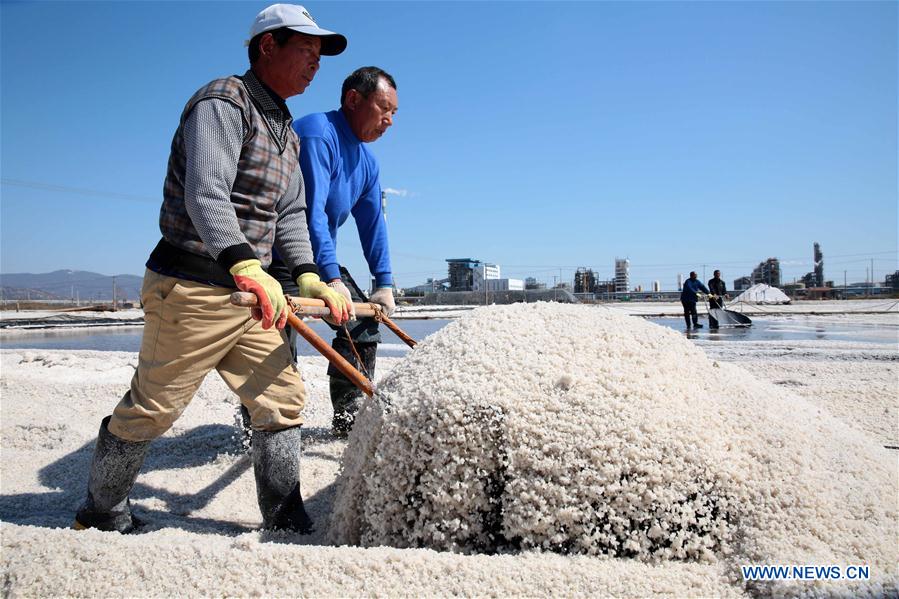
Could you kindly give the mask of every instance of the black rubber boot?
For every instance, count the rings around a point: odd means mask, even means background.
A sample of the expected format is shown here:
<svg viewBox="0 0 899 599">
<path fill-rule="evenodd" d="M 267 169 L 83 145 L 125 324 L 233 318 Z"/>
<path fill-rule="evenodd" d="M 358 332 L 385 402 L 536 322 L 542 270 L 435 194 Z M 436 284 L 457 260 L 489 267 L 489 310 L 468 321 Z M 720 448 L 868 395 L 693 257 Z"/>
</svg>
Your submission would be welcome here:
<svg viewBox="0 0 899 599">
<path fill-rule="evenodd" d="M 354 423 L 355 415 L 358 410 L 362 395 L 355 385 L 345 378 L 336 376 L 330 378 L 330 395 L 333 409 L 332 428 L 332 433 L 339 438 L 346 438 Z"/>
<path fill-rule="evenodd" d="M 300 491 L 300 474 L 301 430 L 299 426 L 275 432 L 261 431 L 254 431 L 252 437 L 252 455 L 259 507 L 263 518 L 263 528 L 270 530 L 287 530 L 306 534 L 313 531 L 313 524 L 305 510 Z"/>
<path fill-rule="evenodd" d="M 240 417 L 241 443 L 244 450 L 248 450 L 251 448 L 252 426 L 251 417 L 247 408 L 241 404 L 239 409 Z"/>
<path fill-rule="evenodd" d="M 345 438 L 348 434 L 353 425 L 356 413 L 363 399 L 363 393 L 338 370 L 332 364 L 327 371 L 330 377 L 330 394 L 333 411 L 332 431 L 337 437 Z M 375 374 L 377 343 L 357 343 L 355 347 L 362 360 L 361 367 L 346 339 L 335 338 L 331 346 L 351 364 L 373 381 Z"/>
<path fill-rule="evenodd" d="M 128 496 L 133 486 L 150 445 L 151 441 L 131 442 L 118 437 L 108 431 L 109 415 L 101 423 L 90 472 L 87 499 L 76 514 L 74 529 L 94 528 L 106 531 L 116 531 L 126 534 L 132 532 L 144 523 L 131 514 Z"/>
</svg>

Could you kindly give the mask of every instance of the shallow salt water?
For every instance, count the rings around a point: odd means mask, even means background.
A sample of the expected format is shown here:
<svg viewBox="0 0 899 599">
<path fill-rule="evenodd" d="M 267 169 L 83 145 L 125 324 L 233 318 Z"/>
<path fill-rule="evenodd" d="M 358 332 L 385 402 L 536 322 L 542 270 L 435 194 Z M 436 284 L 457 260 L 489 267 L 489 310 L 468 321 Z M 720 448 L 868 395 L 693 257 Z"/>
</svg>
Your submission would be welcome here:
<svg viewBox="0 0 899 599">
<path fill-rule="evenodd" d="M 699 319 L 704 328 L 689 331 L 688 338 L 715 341 L 805 341 L 809 340 L 854 342 L 863 343 L 899 343 L 899 327 L 859 322 L 839 322 L 830 317 L 804 316 L 774 317 L 765 317 L 753 316 L 751 327 L 722 327 L 718 329 L 710 329 L 706 318 Z M 646 320 L 680 331 L 685 331 L 685 324 L 683 318 L 652 318 Z"/>
<path fill-rule="evenodd" d="M 860 322 L 842 322 L 834 317 L 812 316 L 790 316 L 786 317 L 753 317 L 753 327 L 709 329 L 706 318 L 701 318 L 702 329 L 685 332 L 683 318 L 648 318 L 649 321 L 685 333 L 689 339 L 724 343 L 740 341 L 839 341 L 865 343 L 899 343 L 899 326 Z M 143 327 L 119 327 L 52 330 L 41 329 L 30 332 L 20 332 L 0 339 L 0 349 L 57 349 L 111 351 L 139 351 Z M 451 319 L 405 319 L 396 321 L 398 326 L 418 342 L 450 323 Z M 379 347 L 379 355 L 396 357 L 404 355 L 410 349 L 386 327 L 382 327 L 383 342 Z M 333 333 L 322 321 L 309 321 L 313 330 L 328 341 Z M 299 355 L 312 356 L 318 353 L 307 343 L 300 339 L 297 345 Z"/>
<path fill-rule="evenodd" d="M 55 330 L 36 330 L 32 332 L 16 332 L 16 336 L 9 336 L 0 340 L 0 349 L 55 349 L 109 351 L 139 352 L 143 328 L 139 326 L 127 327 L 114 327 Z M 401 320 L 397 322 L 398 326 L 415 340 L 420 340 L 443 327 L 450 321 L 445 319 L 423 319 L 421 320 Z M 383 341 L 379 348 L 378 355 L 389 356 L 401 356 L 408 350 L 408 346 L 386 327 L 381 327 Z M 334 334 L 327 325 L 321 321 L 308 321 L 307 323 L 320 336 L 329 342 Z M 297 343 L 298 354 L 304 356 L 318 355 L 313 347 L 300 338 Z"/>
</svg>

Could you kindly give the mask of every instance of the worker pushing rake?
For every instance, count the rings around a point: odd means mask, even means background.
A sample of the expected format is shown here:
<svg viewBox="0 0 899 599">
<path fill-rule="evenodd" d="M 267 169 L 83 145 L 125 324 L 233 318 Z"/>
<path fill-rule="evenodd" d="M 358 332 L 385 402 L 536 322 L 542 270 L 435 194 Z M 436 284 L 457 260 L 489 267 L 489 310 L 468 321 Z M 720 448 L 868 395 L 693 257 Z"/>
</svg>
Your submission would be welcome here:
<svg viewBox="0 0 899 599">
<path fill-rule="evenodd" d="M 751 320 L 746 316 L 737 312 L 726 309 L 724 303 L 725 298 L 729 298 L 725 282 L 721 277 L 721 271 L 716 269 L 713 273 L 713 278 L 708 281 L 708 315 L 709 325 L 711 329 L 717 329 L 721 327 L 747 327 L 752 325 Z"/>
<path fill-rule="evenodd" d="M 338 369 L 361 391 L 371 398 L 375 392 L 374 385 L 367 372 L 363 373 L 326 343 L 315 331 L 301 320 L 300 316 L 317 317 L 327 317 L 332 313 L 324 301 L 310 298 L 292 298 L 285 295 L 288 307 L 287 323 L 329 361 L 332 365 Z M 353 304 L 356 316 L 371 317 L 386 326 L 412 349 L 417 343 L 390 319 L 380 304 L 367 302 Z M 255 309 L 259 302 L 255 294 L 244 292 L 236 292 L 231 295 L 231 304 Z M 362 363 L 360 358 L 357 363 Z"/>
<path fill-rule="evenodd" d="M 348 45 L 345 36 L 319 27 L 303 6 L 276 3 L 262 10 L 253 20 L 247 45 L 249 68 L 244 74 L 217 78 L 200 87 L 186 102 L 172 141 L 159 215 L 160 241 L 147 260 L 141 295 L 145 320 L 138 365 L 129 388 L 100 426 L 89 473 L 86 498 L 75 516 L 74 527 L 129 533 L 143 525 L 130 509 L 129 496 L 152 442 L 170 429 L 186 409 L 208 373 L 215 369 L 252 415 L 252 462 L 263 529 L 307 533 L 313 525 L 302 504 L 299 471 L 305 387 L 280 332 L 288 318 L 281 284 L 265 271 L 275 252 L 286 265 L 301 296 L 325 300 L 339 324 L 348 318 L 346 300 L 330 279 L 320 280 L 310 235 L 299 139 L 284 100 L 303 93 L 326 62 L 319 57 L 339 55 Z M 229 304 L 234 289 L 253 293 L 261 303 L 252 315 Z"/>
</svg>

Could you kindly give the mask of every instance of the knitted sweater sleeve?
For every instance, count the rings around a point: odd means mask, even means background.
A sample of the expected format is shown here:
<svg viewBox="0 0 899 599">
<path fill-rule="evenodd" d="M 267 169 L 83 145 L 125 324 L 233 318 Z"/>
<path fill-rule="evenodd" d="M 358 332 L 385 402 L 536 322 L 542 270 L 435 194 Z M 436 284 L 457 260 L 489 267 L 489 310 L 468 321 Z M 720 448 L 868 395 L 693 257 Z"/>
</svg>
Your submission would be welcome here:
<svg viewBox="0 0 899 599">
<path fill-rule="evenodd" d="M 278 254 L 291 271 L 291 278 L 295 279 L 305 272 L 318 272 L 313 260 L 313 255 L 306 215 L 307 210 L 305 196 L 305 188 L 302 174 L 299 165 L 293 174 L 287 191 L 277 205 L 278 219 L 276 224 L 275 245 Z"/>
<path fill-rule="evenodd" d="M 231 199 L 231 192 L 236 176 L 241 147 L 245 134 L 243 119 L 240 110 L 229 102 L 213 98 L 199 101 L 187 117 L 183 129 L 186 157 L 184 192 L 185 207 L 198 234 L 212 257 L 220 262 L 224 257 L 227 268 L 240 260 L 256 257 L 242 232 Z"/>
</svg>

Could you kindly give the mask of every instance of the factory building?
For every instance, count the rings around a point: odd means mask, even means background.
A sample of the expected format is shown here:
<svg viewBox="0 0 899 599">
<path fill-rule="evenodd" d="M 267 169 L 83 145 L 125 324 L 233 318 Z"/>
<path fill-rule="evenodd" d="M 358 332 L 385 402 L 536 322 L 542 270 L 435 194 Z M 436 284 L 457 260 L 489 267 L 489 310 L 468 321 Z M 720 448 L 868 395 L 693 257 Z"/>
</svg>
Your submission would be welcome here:
<svg viewBox="0 0 899 599">
<path fill-rule="evenodd" d="M 447 259 L 448 267 L 448 273 L 449 291 L 494 291 L 525 290 L 525 284 L 523 280 L 515 279 L 502 279 L 500 266 L 495 264 L 487 263 L 470 258 L 462 259 Z"/>
<path fill-rule="evenodd" d="M 539 290 L 546 289 L 546 284 L 537 281 L 536 277 L 527 277 L 525 280 L 525 290 Z"/>
<path fill-rule="evenodd" d="M 806 288 L 822 288 L 828 286 L 825 281 L 824 274 L 823 254 L 821 250 L 819 242 L 814 242 L 813 247 L 813 259 L 814 267 L 813 271 L 806 274 L 802 277 L 802 281 Z"/>
<path fill-rule="evenodd" d="M 629 260 L 616 258 L 615 261 L 615 291 L 619 293 L 625 293 L 629 291 Z"/>
<path fill-rule="evenodd" d="M 752 284 L 763 283 L 773 287 L 781 287 L 781 272 L 779 260 L 776 258 L 768 258 L 767 260 L 759 264 L 753 271 L 750 277 Z"/>
<path fill-rule="evenodd" d="M 448 267 L 449 291 L 471 291 L 473 284 L 473 272 L 480 267 L 480 262 L 469 258 L 460 259 L 447 259 Z"/>
<path fill-rule="evenodd" d="M 752 281 L 750 277 L 745 276 L 735 279 L 733 282 L 733 291 L 742 291 L 747 289 L 752 286 Z"/>
<path fill-rule="evenodd" d="M 574 294 L 585 293 L 593 293 L 595 290 L 597 280 L 593 270 L 585 267 L 580 267 L 575 271 L 574 286 Z"/>
</svg>

